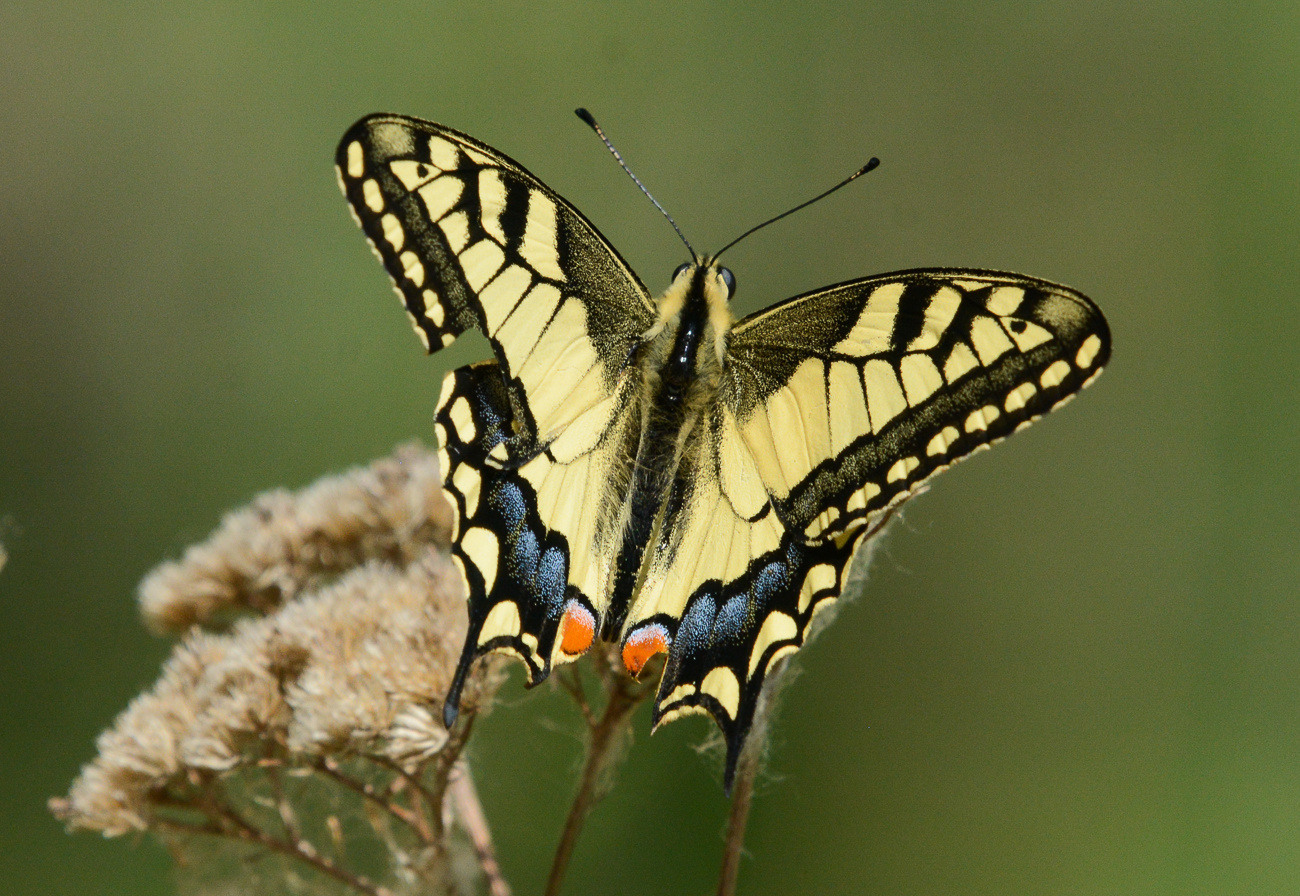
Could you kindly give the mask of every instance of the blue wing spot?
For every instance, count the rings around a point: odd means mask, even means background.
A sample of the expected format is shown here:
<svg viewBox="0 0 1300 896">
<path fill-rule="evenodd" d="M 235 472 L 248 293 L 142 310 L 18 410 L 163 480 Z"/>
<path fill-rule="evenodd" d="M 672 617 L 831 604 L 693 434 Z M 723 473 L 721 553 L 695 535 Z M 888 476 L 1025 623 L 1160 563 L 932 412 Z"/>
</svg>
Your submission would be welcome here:
<svg viewBox="0 0 1300 896">
<path fill-rule="evenodd" d="M 756 608 L 765 609 L 780 592 L 786 588 L 789 579 L 787 565 L 783 562 L 773 562 L 766 565 L 758 574 L 750 591 L 753 597 Z"/>
<path fill-rule="evenodd" d="M 709 638 L 717 612 L 716 602 L 712 594 L 702 593 L 692 603 L 680 622 L 675 638 L 675 647 L 679 648 L 687 658 L 709 649 Z"/>
<path fill-rule="evenodd" d="M 714 646 L 739 638 L 743 635 L 748 612 L 749 598 L 748 593 L 741 593 L 729 598 L 719 611 L 714 622 L 711 641 Z"/>
<path fill-rule="evenodd" d="M 501 515 L 508 528 L 512 530 L 518 528 L 523 524 L 527 511 L 527 504 L 523 494 L 517 485 L 511 482 L 505 481 L 497 484 L 488 495 L 489 506 Z M 536 550 L 536 543 L 534 539 L 534 553 Z"/>
<path fill-rule="evenodd" d="M 536 578 L 539 561 L 539 545 L 536 537 L 532 531 L 525 529 L 518 534 L 510 543 L 510 564 L 515 579 L 520 582 L 529 582 Z"/>
<path fill-rule="evenodd" d="M 558 617 L 563 609 L 567 574 L 566 558 L 563 551 L 556 547 L 548 547 L 542 555 L 537 565 L 535 580 L 534 594 L 545 603 L 548 609 L 548 616 Z"/>
</svg>

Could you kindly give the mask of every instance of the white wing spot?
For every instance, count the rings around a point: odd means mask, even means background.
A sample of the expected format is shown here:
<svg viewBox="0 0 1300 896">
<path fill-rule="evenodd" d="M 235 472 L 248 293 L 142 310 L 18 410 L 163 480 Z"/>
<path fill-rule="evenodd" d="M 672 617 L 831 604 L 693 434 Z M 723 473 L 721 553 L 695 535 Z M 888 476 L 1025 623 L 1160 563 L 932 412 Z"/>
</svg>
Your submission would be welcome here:
<svg viewBox="0 0 1300 896">
<path fill-rule="evenodd" d="M 478 435 L 472 412 L 468 401 L 464 396 L 460 396 L 453 403 L 448 412 L 451 421 L 455 427 L 458 438 L 463 442 L 468 443 L 473 442 Z"/>
<path fill-rule="evenodd" d="M 498 169 L 486 169 L 479 172 L 478 185 L 482 224 L 486 232 L 504 247 L 506 239 L 500 220 L 500 215 L 504 210 L 506 202 L 506 188 Z"/>
<path fill-rule="evenodd" d="M 469 146 L 464 146 L 461 149 L 472 161 L 479 165 L 488 167 L 497 165 L 495 160 L 481 152 Z"/>
<path fill-rule="evenodd" d="M 907 478 L 920 464 L 919 460 L 913 456 L 902 458 L 892 465 L 886 476 L 886 482 L 893 482 L 906 480 Z"/>
<path fill-rule="evenodd" d="M 442 171 L 453 171 L 459 167 L 459 155 L 455 145 L 440 137 L 431 136 L 428 142 L 428 147 L 431 165 Z"/>
<path fill-rule="evenodd" d="M 961 304 L 962 298 L 958 291 L 945 285 L 932 296 L 925 310 L 922 330 L 907 346 L 908 352 L 927 351 L 935 348 L 953 320 Z"/>
<path fill-rule="evenodd" d="M 399 260 L 403 267 L 404 274 L 411 283 L 418 287 L 422 287 L 425 279 L 425 271 L 422 262 L 414 252 L 406 251 L 399 256 Z"/>
<path fill-rule="evenodd" d="M 457 211 L 444 217 L 439 221 L 439 225 L 453 253 L 459 254 L 469 242 L 468 215 L 463 211 Z"/>
<path fill-rule="evenodd" d="M 497 571 L 499 552 L 499 542 L 497 536 L 491 531 L 485 528 L 476 526 L 468 529 L 462 536 L 459 543 L 460 548 L 474 564 L 481 574 L 485 584 L 485 592 L 490 593 L 493 588 Z M 518 612 L 516 607 L 514 615 L 516 629 L 509 634 L 518 634 Z M 489 620 L 497 609 L 489 613 Z M 485 622 L 484 631 L 489 628 Z"/>
<path fill-rule="evenodd" d="M 384 208 L 384 201 L 382 193 L 378 184 L 374 179 L 367 179 L 362 186 L 363 197 L 367 206 L 372 212 L 377 213 L 381 212 Z"/>
<path fill-rule="evenodd" d="M 440 177 L 419 188 L 418 193 L 425 205 L 429 218 L 434 221 L 440 220 L 459 201 L 464 189 L 464 182 L 455 177 Z"/>
<path fill-rule="evenodd" d="M 868 482 L 860 489 L 852 494 L 846 503 L 845 507 L 846 511 L 851 512 L 858 510 L 865 509 L 869 501 L 881 493 L 881 489 L 876 483 Z"/>
<path fill-rule="evenodd" d="M 794 619 L 785 613 L 773 610 L 765 619 L 755 639 L 751 652 L 748 667 L 748 677 L 752 678 L 768 647 L 774 643 L 790 640 L 798 636 L 798 627 Z"/>
<path fill-rule="evenodd" d="M 471 289 L 477 292 L 483 288 L 500 269 L 504 262 L 504 254 L 501 248 L 489 239 L 483 239 L 465 249 L 459 256 L 465 278 Z"/>
<path fill-rule="evenodd" d="M 956 428 L 951 426 L 945 426 L 942 431 L 934 436 L 928 444 L 926 450 L 927 456 L 937 456 L 945 454 L 950 446 L 959 438 L 960 434 Z"/>
<path fill-rule="evenodd" d="M 482 485 L 482 479 L 479 473 L 472 467 L 467 464 L 461 464 L 456 469 L 451 478 L 451 483 L 464 500 L 466 518 L 472 518 L 476 513 Z"/>
<path fill-rule="evenodd" d="M 1092 364 L 1101 348 L 1102 344 L 1100 338 L 1095 334 L 1091 334 L 1083 343 L 1076 354 L 1075 363 L 1082 370 L 1088 369 Z"/>
<path fill-rule="evenodd" d="M 832 452 L 838 454 L 859 437 L 870 432 L 870 421 L 861 379 L 858 369 L 850 362 L 836 361 L 831 363 L 828 373 L 829 397 L 829 418 Z"/>
<path fill-rule="evenodd" d="M 979 362 L 970 348 L 963 342 L 956 342 L 953 347 L 944 366 L 944 376 L 949 384 L 953 384 L 972 370 L 980 366 Z"/>
<path fill-rule="evenodd" d="M 534 269 L 542 277 L 561 282 L 566 279 L 558 257 L 557 211 L 554 202 L 547 196 L 536 189 L 529 191 L 529 203 L 524 237 L 519 248 L 520 254 Z"/>
<path fill-rule="evenodd" d="M 709 672 L 701 682 L 700 691 L 712 695 L 719 703 L 727 714 L 734 719 L 738 710 L 740 693 L 739 683 L 734 672 L 727 666 L 718 666 Z"/>
<path fill-rule="evenodd" d="M 1060 385 L 1070 373 L 1070 367 L 1067 361 L 1061 360 L 1057 360 L 1050 365 L 1043 373 L 1040 378 L 1040 383 L 1044 389 L 1050 389 Z"/>
<path fill-rule="evenodd" d="M 425 304 L 425 309 L 424 316 L 436 326 L 441 327 L 445 318 L 445 313 L 438 295 L 433 291 L 429 289 L 425 289 L 422 294 Z"/>
<path fill-rule="evenodd" d="M 696 690 L 694 683 L 688 683 L 679 685 L 659 702 L 660 707 L 667 706 L 680 701 L 694 694 Z"/>
<path fill-rule="evenodd" d="M 614 394 L 588 409 L 567 425 L 559 437 L 550 443 L 549 450 L 559 464 L 567 464 L 594 449 L 606 432 L 614 409 L 614 402 L 618 395 Z"/>
<path fill-rule="evenodd" d="M 800 595 L 797 611 L 801 614 L 805 612 L 814 595 L 827 589 L 832 589 L 837 585 L 838 579 L 834 567 L 829 564 L 817 564 L 810 569 L 805 579 Z"/>
<path fill-rule="evenodd" d="M 404 245 L 405 236 L 403 228 L 398 218 L 393 213 L 386 213 L 380 221 L 384 238 L 394 252 L 400 252 Z"/>
<path fill-rule="evenodd" d="M 889 362 L 876 359 L 865 363 L 862 374 L 873 433 L 880 433 L 888 422 L 907 409 L 908 404 L 893 367 Z"/>
<path fill-rule="evenodd" d="M 1004 406 L 1005 410 L 1010 413 L 1024 408 L 1027 402 L 1037 391 L 1037 387 L 1032 383 L 1027 382 L 1018 386 L 1009 393 L 1005 401 Z"/>
<path fill-rule="evenodd" d="M 538 283 L 526 295 L 507 318 L 495 335 L 505 351 L 512 372 L 516 372 L 526 360 L 541 337 L 544 326 L 552 317 L 561 299 L 558 289 L 549 283 Z"/>
<path fill-rule="evenodd" d="M 389 170 L 402 184 L 408 191 L 413 192 L 429 182 L 441 176 L 438 171 L 416 160 L 406 159 L 398 159 L 389 163 Z"/>
<path fill-rule="evenodd" d="M 1024 299 L 1024 289 L 1016 286 L 1001 286 L 993 289 L 986 303 L 986 307 L 990 313 L 1000 316 L 1006 316 L 1014 314 Z"/>
<path fill-rule="evenodd" d="M 891 282 L 877 287 L 870 295 L 852 329 L 834 348 L 833 352 L 856 357 L 860 357 L 879 353 L 889 348 L 890 337 L 898 310 L 898 302 L 906 286 L 901 282 Z"/>
<path fill-rule="evenodd" d="M 722 407 L 723 423 L 717 449 L 717 462 L 720 487 L 738 516 L 747 519 L 756 516 L 768 502 L 768 496 L 759 473 L 744 441 L 730 408 L 723 402 Z"/>
<path fill-rule="evenodd" d="M 484 287 L 479 296 L 485 315 L 489 334 L 495 335 L 504 321 L 517 306 L 520 299 L 531 284 L 532 276 L 527 269 L 518 265 L 511 265 Z"/>
<path fill-rule="evenodd" d="M 364 152 L 361 143 L 357 141 L 353 141 L 348 145 L 347 152 L 347 172 L 350 177 L 354 179 L 359 178 L 364 174 Z"/>
<path fill-rule="evenodd" d="M 1026 352 L 1053 339 L 1051 332 L 1037 324 L 1021 319 L 1014 319 L 1010 321 L 1004 320 L 1000 321 L 1021 352 Z"/>
<path fill-rule="evenodd" d="M 784 387 L 767 399 L 766 408 L 771 432 L 781 439 L 786 448 L 777 454 L 786 482 L 791 486 L 803 479 L 811 469 L 830 455 L 830 431 L 825 386 L 825 367 L 820 358 L 806 358 L 796 369 Z"/>
<path fill-rule="evenodd" d="M 513 601 L 503 601 L 493 606 L 483 624 L 477 643 L 481 646 L 496 637 L 502 636 L 517 637 L 521 629 L 521 621 L 518 605 Z M 485 530 L 470 530 L 471 532 Z"/>
<path fill-rule="evenodd" d="M 1001 412 L 994 406 L 988 405 L 971 413 L 965 421 L 965 432 L 970 433 L 987 430 L 988 426 L 1000 416 Z"/>
<path fill-rule="evenodd" d="M 987 317 L 977 317 L 973 322 L 971 328 L 971 337 L 973 345 L 981 363 L 987 366 L 1005 353 L 1013 348 L 1013 344 L 997 320 Z"/>
<path fill-rule="evenodd" d="M 933 361 L 925 354 L 915 353 L 904 356 L 900 363 L 900 370 L 902 382 L 908 403 L 914 407 L 921 403 L 944 385 L 944 381 Z"/>
</svg>

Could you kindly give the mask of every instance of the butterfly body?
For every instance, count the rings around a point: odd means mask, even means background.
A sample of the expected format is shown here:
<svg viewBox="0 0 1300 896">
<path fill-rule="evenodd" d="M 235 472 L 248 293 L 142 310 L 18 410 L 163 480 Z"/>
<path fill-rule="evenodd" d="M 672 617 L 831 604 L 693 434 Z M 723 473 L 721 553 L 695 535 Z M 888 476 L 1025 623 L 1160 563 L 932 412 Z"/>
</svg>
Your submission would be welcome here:
<svg viewBox="0 0 1300 896">
<path fill-rule="evenodd" d="M 1063 403 L 1096 376 L 1109 355 L 1109 333 L 1100 311 L 1080 293 L 1045 281 L 1003 272 L 933 269 L 885 274 L 814 291 L 734 322 L 729 305 L 736 279 L 711 258 L 683 264 L 657 302 L 586 218 L 517 163 L 458 131 L 415 119 L 384 115 L 361 120 L 344 137 L 336 157 L 343 189 L 428 350 L 436 351 L 472 325 L 487 335 L 495 357 L 448 373 L 435 417 L 447 496 L 455 511 L 452 553 L 468 593 L 469 633 L 445 715 L 453 721 L 464 676 L 477 656 L 497 650 L 521 659 L 532 685 L 585 653 L 599 637 L 619 644 L 628 673 L 636 676 L 656 653 L 667 654 L 654 711 L 656 725 L 690 712 L 712 715 L 728 739 L 728 783 L 769 673 L 804 642 L 814 618 L 840 596 L 858 545 L 931 476 Z"/>
</svg>

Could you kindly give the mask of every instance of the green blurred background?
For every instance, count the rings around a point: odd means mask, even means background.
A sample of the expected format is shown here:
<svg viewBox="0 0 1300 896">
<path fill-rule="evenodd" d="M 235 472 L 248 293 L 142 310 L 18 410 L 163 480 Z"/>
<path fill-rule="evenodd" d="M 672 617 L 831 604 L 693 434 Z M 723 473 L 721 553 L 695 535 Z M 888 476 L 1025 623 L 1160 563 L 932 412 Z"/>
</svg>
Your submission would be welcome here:
<svg viewBox="0 0 1300 896">
<path fill-rule="evenodd" d="M 878 173 L 730 252 L 743 312 L 839 279 L 913 266 L 982 266 L 1022 271 L 1076 286 L 1104 307 L 1116 338 L 1111 370 L 1069 409 L 940 479 L 887 536 L 868 589 L 804 655 L 779 717 L 770 776 L 755 805 L 742 893 L 1033 894 L 1300 893 L 1300 625 L 1296 406 L 1300 221 L 1300 6 L 1280 3 L 388 3 L 8 3 L 0 13 L 0 537 L 11 555 L 0 576 L 0 890 L 44 894 L 171 893 L 169 858 L 154 842 L 66 836 L 43 807 L 93 754 L 93 737 L 154 675 L 169 646 L 139 625 L 132 590 L 144 571 L 210 532 L 223 512 L 269 486 L 296 485 L 426 437 L 443 365 L 469 360 L 463 349 L 426 359 L 336 189 L 331 154 L 345 127 L 368 111 L 398 111 L 444 121 L 512 154 L 585 211 L 657 291 L 684 256 L 679 242 L 570 110 L 587 105 L 698 247 L 710 249 L 879 156 Z M 642 716 L 632 756 L 579 848 L 568 892 L 711 893 L 725 814 L 717 760 L 694 753 L 709 724 L 687 720 L 650 739 Z M 477 772 L 505 868 L 520 894 L 538 892 L 571 790 L 579 748 L 572 710 L 552 693 L 525 694 L 516 680 L 476 740 Z"/>
</svg>

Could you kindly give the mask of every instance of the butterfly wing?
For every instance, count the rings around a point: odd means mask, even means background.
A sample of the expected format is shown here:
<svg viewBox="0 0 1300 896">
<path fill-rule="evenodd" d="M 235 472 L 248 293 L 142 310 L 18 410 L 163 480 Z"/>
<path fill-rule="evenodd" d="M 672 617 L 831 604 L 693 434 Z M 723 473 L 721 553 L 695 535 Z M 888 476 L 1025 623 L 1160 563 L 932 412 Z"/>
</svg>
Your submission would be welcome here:
<svg viewBox="0 0 1300 896">
<path fill-rule="evenodd" d="M 532 684 L 549 674 L 564 610 L 574 608 L 574 618 L 598 632 L 613 541 L 597 526 L 634 379 L 625 365 L 633 345 L 653 321 L 653 308 L 644 287 L 613 248 L 581 214 L 512 159 L 462 133 L 433 123 L 389 114 L 363 118 L 344 135 L 335 158 L 342 188 L 428 351 L 436 351 L 473 326 L 486 335 L 497 360 L 464 368 L 447 375 L 436 415 L 446 495 L 456 510 L 452 549 L 468 594 L 470 631 L 447 707 L 448 720 L 454 717 L 464 676 L 475 658 L 494 649 L 514 654 L 525 664 Z"/>
<path fill-rule="evenodd" d="M 657 723 L 687 712 L 705 711 L 717 720 L 728 740 L 728 784 L 769 669 L 803 643 L 815 614 L 833 605 L 845 582 L 856 546 L 897 505 L 938 471 L 1016 431 L 1064 402 L 1095 377 L 1110 354 L 1109 332 L 1102 314 L 1087 298 L 1068 288 L 1014 274 L 951 270 L 917 270 L 853 281 L 792 299 L 741 321 L 732 330 L 726 381 L 701 440 L 695 476 L 669 508 L 681 516 L 682 541 L 702 557 L 687 574 L 678 555 L 662 566 L 665 599 L 678 587 L 685 596 L 668 609 L 680 617 L 655 708 Z"/>
<path fill-rule="evenodd" d="M 610 394 L 633 343 L 653 323 L 653 307 L 646 290 L 629 267 L 584 216 L 514 160 L 458 131 L 427 121 L 381 113 L 361 120 L 343 136 L 335 160 L 343 191 L 366 236 L 388 272 L 420 338 L 430 352 L 440 349 L 469 327 L 479 328 L 490 341 L 515 414 L 514 424 L 543 445 L 558 435 L 573 419 Z"/>
</svg>

